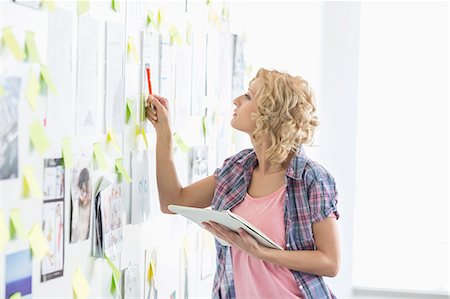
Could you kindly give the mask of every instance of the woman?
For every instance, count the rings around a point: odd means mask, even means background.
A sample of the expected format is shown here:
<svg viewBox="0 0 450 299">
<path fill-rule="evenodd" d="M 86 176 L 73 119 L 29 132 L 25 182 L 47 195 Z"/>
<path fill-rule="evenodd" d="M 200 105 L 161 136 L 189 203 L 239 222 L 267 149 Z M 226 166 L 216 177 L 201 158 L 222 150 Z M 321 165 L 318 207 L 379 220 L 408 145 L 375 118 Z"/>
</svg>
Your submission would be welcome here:
<svg viewBox="0 0 450 299">
<path fill-rule="evenodd" d="M 335 276 L 338 272 L 340 260 L 338 231 L 336 221 L 339 216 L 336 206 L 337 196 L 334 179 L 322 166 L 306 157 L 303 145 L 311 142 L 315 129 L 318 125 L 314 100 L 308 83 L 300 77 L 293 77 L 288 74 L 261 69 L 250 83 L 248 92 L 234 99 L 235 109 L 231 123 L 232 127 L 249 134 L 254 148 L 242 151 L 226 160 L 221 168 L 217 169 L 214 174 L 184 188 L 179 183 L 171 154 L 172 142 L 167 99 L 157 96 L 150 96 L 149 101 L 156 109 L 147 111 L 147 116 L 157 132 L 156 156 L 157 162 L 157 180 L 161 210 L 165 213 L 171 213 L 166 206 L 174 204 L 204 208 L 210 206 L 216 210 L 231 210 L 257 227 L 286 250 L 271 249 L 258 244 L 246 231 L 233 232 L 215 223 L 205 223 L 205 228 L 232 246 L 224 246 L 217 242 L 217 267 L 213 289 L 213 298 L 335 298 L 321 276 Z"/>
</svg>

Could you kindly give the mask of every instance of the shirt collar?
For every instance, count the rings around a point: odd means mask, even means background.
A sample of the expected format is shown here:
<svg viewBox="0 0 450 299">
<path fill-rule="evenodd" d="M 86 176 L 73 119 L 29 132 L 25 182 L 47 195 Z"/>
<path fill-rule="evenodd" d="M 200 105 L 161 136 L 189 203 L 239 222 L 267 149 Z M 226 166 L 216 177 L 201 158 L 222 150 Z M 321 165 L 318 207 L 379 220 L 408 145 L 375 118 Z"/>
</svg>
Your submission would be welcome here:
<svg viewBox="0 0 450 299">
<path fill-rule="evenodd" d="M 291 178 L 295 180 L 300 180 L 301 178 L 306 164 L 307 158 L 303 145 L 300 145 L 300 149 L 291 161 L 289 166 L 286 171 L 286 176 Z M 253 171 L 257 164 L 257 157 L 253 148 L 249 153 L 244 155 L 237 160 L 236 159 L 236 163 L 239 163 L 243 168 L 245 173 L 251 177 Z"/>
</svg>

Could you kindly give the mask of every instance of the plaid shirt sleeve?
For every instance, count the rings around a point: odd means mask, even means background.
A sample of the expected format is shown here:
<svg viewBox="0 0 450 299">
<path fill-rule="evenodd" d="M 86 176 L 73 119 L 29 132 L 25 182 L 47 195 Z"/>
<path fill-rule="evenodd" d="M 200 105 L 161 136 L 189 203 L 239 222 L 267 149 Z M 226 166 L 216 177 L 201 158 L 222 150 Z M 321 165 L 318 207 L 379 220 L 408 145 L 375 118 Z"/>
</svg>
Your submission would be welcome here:
<svg viewBox="0 0 450 299">
<path fill-rule="evenodd" d="M 310 185 L 308 192 L 308 197 L 310 210 L 311 220 L 313 222 L 318 222 L 328 217 L 333 212 L 338 220 L 339 214 L 337 210 L 338 194 L 334 178 L 330 174 L 326 173 L 315 178 Z"/>
</svg>

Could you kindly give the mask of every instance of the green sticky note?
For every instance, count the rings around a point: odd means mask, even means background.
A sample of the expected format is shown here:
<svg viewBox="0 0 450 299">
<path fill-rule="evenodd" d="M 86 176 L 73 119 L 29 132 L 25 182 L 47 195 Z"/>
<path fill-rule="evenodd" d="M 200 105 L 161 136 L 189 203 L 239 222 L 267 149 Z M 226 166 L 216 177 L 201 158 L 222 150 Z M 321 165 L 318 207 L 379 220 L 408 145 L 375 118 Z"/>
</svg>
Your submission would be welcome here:
<svg viewBox="0 0 450 299">
<path fill-rule="evenodd" d="M 157 27 L 158 31 L 161 25 L 164 21 L 164 14 L 162 10 L 160 9 L 158 9 L 157 20 Z"/>
<path fill-rule="evenodd" d="M 154 24 L 154 16 L 152 11 L 149 11 L 147 14 L 147 26 L 152 25 L 150 24 Z"/>
<path fill-rule="evenodd" d="M 41 154 L 42 154 L 49 148 L 50 144 L 44 129 L 41 124 L 37 119 L 30 124 L 29 131 L 31 141 L 36 150 Z"/>
<path fill-rule="evenodd" d="M 52 80 L 48 69 L 47 66 L 41 64 L 41 77 L 42 79 L 50 90 L 51 91 L 56 95 L 58 95 L 57 89 Z"/>
<path fill-rule="evenodd" d="M 134 123 L 137 124 L 135 117 L 133 106 L 133 100 L 129 98 L 127 98 L 126 103 L 126 123 L 128 123 L 130 119 L 131 118 Z"/>
<path fill-rule="evenodd" d="M 12 209 L 9 216 L 10 218 L 10 233 L 11 237 L 15 237 L 24 238 L 26 235 L 21 218 L 21 213 L 19 209 Z"/>
<path fill-rule="evenodd" d="M 23 169 L 24 187 L 24 191 L 23 193 L 25 197 L 29 197 L 30 195 L 33 197 L 38 198 L 42 198 L 43 196 L 42 190 L 35 175 L 31 166 L 25 166 Z"/>
<path fill-rule="evenodd" d="M 118 0 L 112 0 L 112 8 L 114 11 L 118 11 L 119 9 L 119 5 Z"/>
<path fill-rule="evenodd" d="M 37 224 L 34 224 L 31 230 L 28 235 L 28 238 L 31 249 L 33 253 L 33 255 L 39 262 L 48 252 L 49 248 L 47 240 L 43 234 L 41 226 Z"/>
<path fill-rule="evenodd" d="M 40 60 L 38 52 L 35 41 L 35 33 L 27 30 L 26 35 L 25 44 L 25 48 L 28 58 L 29 61 L 33 63 L 40 63 Z"/>
<path fill-rule="evenodd" d="M 90 292 L 90 288 L 89 284 L 79 267 L 77 267 L 77 268 L 72 279 L 72 288 L 75 296 L 74 297 L 78 299 L 86 299 L 88 296 Z"/>
<path fill-rule="evenodd" d="M 124 160 L 121 158 L 115 160 L 116 172 L 122 175 L 123 178 L 125 178 L 126 182 L 129 183 L 132 181 L 131 178 L 128 173 L 125 169 L 122 162 Z"/>
<path fill-rule="evenodd" d="M 5 95 L 5 91 L 3 87 L 3 86 L 0 85 L 0 96 L 4 96 Z"/>
<path fill-rule="evenodd" d="M 19 45 L 14 35 L 11 27 L 7 27 L 2 29 L 2 40 L 5 45 L 10 48 L 14 56 L 17 60 L 22 61 L 26 58 L 24 51 Z"/>
<path fill-rule="evenodd" d="M 107 170 L 108 166 L 108 164 L 103 150 L 101 146 L 101 143 L 96 143 L 92 146 L 94 146 L 94 154 L 95 158 L 99 165 L 100 169 L 105 170 Z"/>
<path fill-rule="evenodd" d="M 79 16 L 89 11 L 90 7 L 90 5 L 89 1 L 85 0 L 78 0 L 78 14 Z"/>
<path fill-rule="evenodd" d="M 3 210 L 0 209 L 0 253 L 3 252 L 4 247 L 9 240 L 10 240 L 11 236 L 10 237 L 10 232 L 7 228 L 5 219 L 4 215 Z"/>
<path fill-rule="evenodd" d="M 141 128 L 141 133 L 143 137 L 144 141 L 146 145 L 146 149 L 148 150 L 148 142 L 145 130 L 143 129 L 145 128 Z"/>
<path fill-rule="evenodd" d="M 202 117 L 202 129 L 203 137 L 206 138 L 207 131 L 206 126 L 206 116 Z"/>
<path fill-rule="evenodd" d="M 73 166 L 73 158 L 71 145 L 71 141 L 70 137 L 67 137 L 62 140 L 62 149 L 63 153 L 62 153 L 64 161 L 64 164 L 65 168 L 72 168 Z"/>
<path fill-rule="evenodd" d="M 108 264 L 112 271 L 111 285 L 110 290 L 110 291 L 113 296 L 118 288 L 119 288 L 120 284 L 119 285 L 120 282 L 121 274 L 119 270 L 109 258 L 105 254 L 105 259 L 106 259 Z"/>
<path fill-rule="evenodd" d="M 183 43 L 183 41 L 175 25 L 172 25 L 169 29 L 171 44 L 175 43 L 174 42 L 179 46 Z"/>
<path fill-rule="evenodd" d="M 54 11 L 56 10 L 56 4 L 54 0 L 43 0 L 43 5 L 47 7 L 49 11 L 53 12 Z"/>
<path fill-rule="evenodd" d="M 20 299 L 22 298 L 21 293 L 22 292 L 17 292 L 13 294 L 8 298 L 11 299 Z"/>
<path fill-rule="evenodd" d="M 173 135 L 175 143 L 176 143 L 179 149 L 183 152 L 187 152 L 189 151 L 189 147 L 179 135 L 176 131 Z"/>
<path fill-rule="evenodd" d="M 31 109 L 34 111 L 36 110 L 36 100 L 39 94 L 40 90 L 40 86 L 39 81 L 32 69 L 30 69 L 26 90 L 26 97 Z"/>
</svg>

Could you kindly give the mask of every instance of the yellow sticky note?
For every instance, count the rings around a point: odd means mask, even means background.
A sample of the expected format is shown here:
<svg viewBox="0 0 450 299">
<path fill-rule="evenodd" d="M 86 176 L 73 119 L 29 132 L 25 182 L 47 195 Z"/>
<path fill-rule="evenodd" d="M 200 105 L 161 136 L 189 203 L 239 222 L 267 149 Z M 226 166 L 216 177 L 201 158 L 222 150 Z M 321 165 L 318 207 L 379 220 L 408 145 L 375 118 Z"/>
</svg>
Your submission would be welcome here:
<svg viewBox="0 0 450 299">
<path fill-rule="evenodd" d="M 150 24 L 154 24 L 155 26 L 154 21 L 154 16 L 152 11 L 149 11 L 147 14 L 147 26 L 152 25 Z"/>
<path fill-rule="evenodd" d="M 80 299 L 86 299 L 90 292 L 90 288 L 89 284 L 79 267 L 77 267 L 72 280 L 72 286 L 75 297 L 75 298 Z"/>
<path fill-rule="evenodd" d="M 172 46 L 174 42 L 179 46 L 183 43 L 183 41 L 175 25 L 171 25 L 171 27 L 169 28 L 170 38 L 170 42 Z"/>
<path fill-rule="evenodd" d="M 34 224 L 31 230 L 28 235 L 28 238 L 30 246 L 34 256 L 39 262 L 48 252 L 49 248 L 47 240 L 43 234 L 41 226 L 37 224 Z"/>
<path fill-rule="evenodd" d="M 20 61 L 23 61 L 26 57 L 24 50 L 20 47 L 14 35 L 11 27 L 7 27 L 2 29 L 2 39 L 4 44 L 8 47 L 9 47 L 13 54 L 16 59 Z"/>
<path fill-rule="evenodd" d="M 148 150 L 148 141 L 146 136 L 146 132 L 145 132 L 144 128 L 141 128 L 141 133 L 143 137 L 144 141 L 146 145 L 146 149 Z"/>
<path fill-rule="evenodd" d="M 10 232 L 7 228 L 6 223 L 4 216 L 3 210 L 0 209 L 0 249 L 0 253 L 3 252 L 4 247 L 6 244 L 10 239 Z"/>
<path fill-rule="evenodd" d="M 42 4 L 48 8 L 48 10 L 52 12 L 56 10 L 56 4 L 54 0 L 43 0 Z"/>
<path fill-rule="evenodd" d="M 139 64 L 139 55 L 138 55 L 134 41 L 134 39 L 132 36 L 128 36 L 127 43 L 127 54 L 130 55 L 130 53 L 133 57 L 136 63 Z"/>
<path fill-rule="evenodd" d="M 56 95 L 58 95 L 57 89 L 52 80 L 48 69 L 47 66 L 41 64 L 41 77 L 42 79 L 50 90 L 51 91 Z"/>
<path fill-rule="evenodd" d="M 149 266 L 147 276 L 147 283 L 150 284 L 153 279 L 154 275 L 154 262 L 152 259 L 149 264 Z"/>
<path fill-rule="evenodd" d="M 184 152 L 188 152 L 189 151 L 189 147 L 179 135 L 176 131 L 173 135 L 174 139 L 175 142 L 179 149 Z"/>
<path fill-rule="evenodd" d="M 114 132 L 112 130 L 108 130 L 107 138 L 107 142 L 111 142 L 118 152 L 121 152 L 121 149 L 118 144 L 116 140 L 116 138 Z"/>
<path fill-rule="evenodd" d="M 112 8 L 114 11 L 118 11 L 119 9 L 119 4 L 118 0 L 112 0 Z"/>
<path fill-rule="evenodd" d="M 121 158 L 115 160 L 116 172 L 122 175 L 123 178 L 125 178 L 126 182 L 129 183 L 132 181 L 131 178 L 128 173 L 125 169 L 122 162 L 123 162 L 123 159 Z"/>
<path fill-rule="evenodd" d="M 37 119 L 30 124 L 29 131 L 31 141 L 36 150 L 41 154 L 42 154 L 49 148 L 50 144 L 50 143 L 42 125 L 41 124 Z"/>
<path fill-rule="evenodd" d="M 10 234 L 12 237 L 16 237 L 23 238 L 27 235 L 23 227 L 23 224 L 21 218 L 21 213 L 19 209 L 12 209 L 9 216 L 10 218 Z"/>
<path fill-rule="evenodd" d="M 98 163 L 99 167 L 103 170 L 107 170 L 108 166 L 104 152 L 101 146 L 101 143 L 96 143 L 93 145 L 94 149 L 94 154 L 95 158 Z"/>
<path fill-rule="evenodd" d="M 20 299 L 22 298 L 21 293 L 22 292 L 17 292 L 13 294 L 8 298 L 11 299 Z"/>
<path fill-rule="evenodd" d="M 43 196 L 42 190 L 38 182 L 31 166 L 27 166 L 23 168 L 24 188 L 24 195 L 25 197 L 29 197 L 30 195 L 37 198 L 42 198 Z"/>
<path fill-rule="evenodd" d="M 39 94 L 40 90 L 40 86 L 39 81 L 32 69 L 30 69 L 26 90 L 26 96 L 29 104 L 32 110 L 35 111 L 36 107 L 36 100 Z"/>
<path fill-rule="evenodd" d="M 129 98 L 127 98 L 126 103 L 126 123 L 128 123 L 131 117 L 133 123 L 137 124 L 136 122 L 135 115 L 133 107 L 133 100 Z"/>
<path fill-rule="evenodd" d="M 64 163 L 65 168 L 72 168 L 73 166 L 73 158 L 71 145 L 71 141 L 70 137 L 67 137 L 62 140 L 62 147 Z"/>
<path fill-rule="evenodd" d="M 40 60 L 37 48 L 35 41 L 35 33 L 27 30 L 26 34 L 25 45 L 26 52 L 28 56 L 28 60 L 33 63 L 40 63 Z"/>
<path fill-rule="evenodd" d="M 157 26 L 158 32 L 165 19 L 165 15 L 162 9 L 160 9 L 162 8 L 158 9 L 157 22 Z"/>
<path fill-rule="evenodd" d="M 85 13 L 90 10 L 90 5 L 89 1 L 85 0 L 78 0 L 78 14 L 79 16 Z"/>
<path fill-rule="evenodd" d="M 193 23 L 189 22 L 187 27 L 186 29 L 186 33 L 185 40 L 186 38 L 186 42 L 189 46 L 191 44 L 192 28 L 192 24 Z"/>
<path fill-rule="evenodd" d="M 4 96 L 5 95 L 5 91 L 3 87 L 3 86 L 0 85 L 0 96 Z"/>
</svg>

